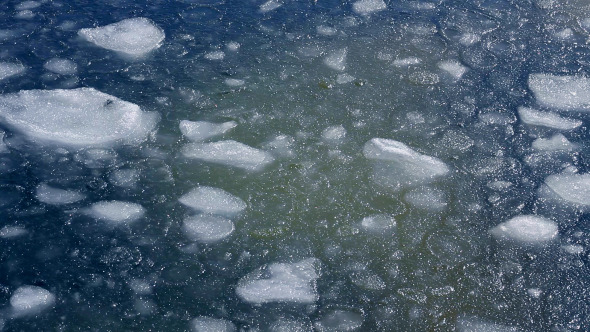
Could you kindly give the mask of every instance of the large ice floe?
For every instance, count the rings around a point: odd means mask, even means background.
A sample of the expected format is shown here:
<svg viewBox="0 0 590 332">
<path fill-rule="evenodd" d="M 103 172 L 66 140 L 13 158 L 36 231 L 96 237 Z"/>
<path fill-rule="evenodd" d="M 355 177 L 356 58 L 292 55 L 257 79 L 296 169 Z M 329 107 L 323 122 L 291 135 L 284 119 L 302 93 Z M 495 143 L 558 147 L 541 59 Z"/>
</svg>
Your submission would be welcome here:
<svg viewBox="0 0 590 332">
<path fill-rule="evenodd" d="M 582 76 L 563 76 L 548 74 L 531 74 L 528 83 L 530 89 L 534 94 L 538 103 L 547 107 L 565 110 L 590 111 L 590 78 Z"/>
<path fill-rule="evenodd" d="M 257 149 L 236 141 L 229 140 L 210 143 L 189 143 L 182 148 L 182 154 L 186 157 L 239 168 L 249 171 L 260 171 L 267 165 L 274 161 L 272 155 L 267 152 Z"/>
<path fill-rule="evenodd" d="M 318 300 L 318 294 L 316 288 L 316 281 L 319 277 L 319 260 L 315 258 L 309 258 L 293 263 L 274 263 L 270 265 L 265 269 L 261 269 L 250 274 L 240 280 L 236 288 L 237 295 L 244 301 L 255 304 L 261 304 L 273 302 L 284 302 L 304 304 L 312 304 Z M 269 277 L 264 278 L 265 275 Z"/>
<path fill-rule="evenodd" d="M 143 141 L 154 128 L 158 120 L 158 114 L 142 111 L 138 105 L 124 101 L 118 98 L 91 88 L 79 88 L 68 90 L 61 89 L 53 90 L 26 90 L 11 94 L 0 95 L 0 122 L 21 133 L 35 143 L 46 144 L 53 144 L 65 147 L 83 148 L 88 147 L 103 147 L 118 144 L 137 144 Z"/>
<path fill-rule="evenodd" d="M 181 197 L 179 201 L 183 204 L 201 212 L 227 216 L 232 216 L 237 214 L 244 210 L 247 206 L 245 202 L 238 197 L 233 195 L 222 189 L 206 186 L 199 186 Z"/>
<path fill-rule="evenodd" d="M 41 312 L 54 306 L 56 299 L 55 295 L 47 290 L 41 287 L 29 285 L 25 285 L 16 289 L 9 300 L 13 315 L 17 317 L 24 316 L 40 314 Z"/>
<path fill-rule="evenodd" d="M 533 215 L 522 215 L 511 218 L 507 221 L 500 224 L 491 229 L 490 232 L 493 236 L 499 239 L 506 239 L 525 244 L 545 244 L 557 238 L 558 234 L 558 227 L 555 222 L 544 217 Z"/>
<path fill-rule="evenodd" d="M 101 27 L 80 29 L 78 33 L 81 37 L 92 43 L 100 47 L 134 57 L 142 56 L 160 47 L 162 42 L 165 38 L 164 31 L 149 19 L 141 17 L 127 19 Z"/>
<path fill-rule="evenodd" d="M 408 186 L 414 186 L 419 184 L 431 182 L 437 178 L 447 175 L 450 171 L 449 167 L 443 162 L 440 159 L 422 154 L 414 150 L 405 144 L 395 140 L 379 138 L 374 138 L 365 144 L 363 152 L 365 157 L 373 162 L 373 180 L 379 184 L 396 190 Z"/>
<path fill-rule="evenodd" d="M 386 9 L 387 7 L 386 3 L 382 0 L 361 0 L 353 3 L 352 7 L 355 12 L 362 15 L 367 15 L 376 12 L 381 11 Z"/>
</svg>

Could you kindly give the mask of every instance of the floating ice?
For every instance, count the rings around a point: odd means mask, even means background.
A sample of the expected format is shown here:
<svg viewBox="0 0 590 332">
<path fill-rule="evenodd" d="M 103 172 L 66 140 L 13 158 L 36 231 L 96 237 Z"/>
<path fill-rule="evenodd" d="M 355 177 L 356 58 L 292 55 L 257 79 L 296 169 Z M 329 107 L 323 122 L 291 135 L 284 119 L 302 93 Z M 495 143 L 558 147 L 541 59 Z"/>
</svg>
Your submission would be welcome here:
<svg viewBox="0 0 590 332">
<path fill-rule="evenodd" d="M 345 128 L 341 125 L 337 125 L 339 126 L 331 126 L 322 131 L 322 138 L 325 142 L 332 143 L 338 143 L 342 141 L 345 137 L 346 136 L 346 132 Z"/>
<path fill-rule="evenodd" d="M 545 112 L 525 107 L 518 107 L 518 113 L 521 121 L 529 125 L 542 126 L 560 130 L 571 130 L 581 126 L 583 122 L 580 120 L 563 117 L 557 114 L 550 112 Z"/>
<path fill-rule="evenodd" d="M 215 51 L 207 53 L 204 56 L 205 59 L 210 60 L 222 60 L 225 58 L 225 54 L 224 52 L 219 50 L 220 51 Z"/>
<path fill-rule="evenodd" d="M 420 209 L 432 212 L 439 212 L 444 210 L 447 206 L 447 199 L 445 193 L 441 190 L 428 187 L 422 187 L 411 190 L 404 195 L 404 200 L 412 206 Z"/>
<path fill-rule="evenodd" d="M 493 323 L 484 321 L 479 318 L 473 317 L 462 317 L 457 320 L 457 332 L 520 332 L 521 330 L 515 327 Z"/>
<path fill-rule="evenodd" d="M 246 209 L 247 205 L 243 200 L 238 197 L 231 194 L 224 190 L 217 188 L 206 186 L 201 186 L 196 188 L 195 188 L 188 193 L 182 196 L 179 200 L 181 203 L 192 208 L 202 212 L 207 213 L 229 216 L 235 215 Z"/>
<path fill-rule="evenodd" d="M 344 71 L 346 68 L 346 64 L 347 50 L 348 49 L 345 48 L 335 51 L 324 58 L 324 64 L 328 66 L 330 68 L 339 71 Z"/>
<path fill-rule="evenodd" d="M 528 82 L 529 87 L 534 94 L 538 102 L 542 105 L 553 108 L 568 110 L 590 111 L 590 78 L 579 76 L 561 76 L 549 74 L 530 74 Z"/>
<path fill-rule="evenodd" d="M 214 318 L 205 316 L 199 316 L 190 321 L 191 332 L 232 332 L 237 331 L 236 326 L 231 322 L 227 320 L 223 319 Z"/>
<path fill-rule="evenodd" d="M 558 198 L 575 205 L 580 205 L 586 207 L 590 206 L 590 174 L 555 174 L 545 178 L 545 183 L 551 191 L 551 194 L 556 195 Z"/>
<path fill-rule="evenodd" d="M 95 28 L 88 28 L 80 29 L 78 34 L 86 40 L 95 44 L 100 47 L 125 54 L 126 55 L 136 57 L 142 56 L 160 47 L 162 42 L 165 38 L 165 32 L 152 21 L 146 18 L 138 17 L 123 20 L 119 22 L 104 26 Z"/>
<path fill-rule="evenodd" d="M 213 243 L 221 240 L 229 236 L 235 229 L 233 222 L 225 217 L 203 214 L 189 217 L 184 220 L 183 226 L 183 230 L 186 236 L 192 240 L 204 243 Z"/>
<path fill-rule="evenodd" d="M 265 166 L 274 161 L 274 159 L 269 153 L 246 145 L 242 143 L 231 140 L 226 140 L 212 143 L 193 143 L 185 145 L 182 149 L 183 155 L 187 157 L 220 164 L 241 168 L 248 171 L 261 171 Z"/>
<path fill-rule="evenodd" d="M 421 59 L 416 57 L 407 57 L 405 58 L 400 58 L 393 61 L 393 65 L 397 67 L 405 67 L 413 65 L 417 65 L 421 63 Z"/>
<path fill-rule="evenodd" d="M 4 227 L 0 229 L 0 238 L 5 239 L 10 239 L 22 236 L 28 233 L 26 229 L 24 227 L 18 226 L 4 226 Z"/>
<path fill-rule="evenodd" d="M 33 9 L 38 7 L 42 4 L 40 2 L 36 1 L 24 1 L 20 3 L 16 5 L 15 4 L 15 9 L 21 11 L 19 10 L 24 10 Z"/>
<path fill-rule="evenodd" d="M 570 151 L 576 149 L 576 144 L 571 143 L 563 134 L 557 134 L 547 139 L 541 138 L 537 138 L 532 144 L 533 149 L 545 151 Z"/>
<path fill-rule="evenodd" d="M 543 217 L 534 215 L 522 215 L 511 218 L 507 221 L 500 224 L 491 229 L 490 232 L 494 237 L 501 239 L 508 239 L 527 244 L 540 244 L 548 242 L 554 239 L 558 236 L 558 228 L 555 222 Z"/>
<path fill-rule="evenodd" d="M 277 321 L 273 322 L 269 327 L 268 332 L 304 332 L 313 331 L 313 329 L 310 322 L 306 321 L 302 321 L 287 319 L 282 318 Z"/>
<path fill-rule="evenodd" d="M 370 232 L 380 233 L 381 234 L 384 232 L 391 232 L 395 230 L 397 224 L 394 216 L 386 214 L 377 214 L 365 217 L 361 220 L 361 226 L 366 230 Z"/>
<path fill-rule="evenodd" d="M 336 34 L 337 32 L 337 30 L 335 28 L 323 25 L 319 25 L 316 29 L 317 33 L 320 35 L 328 36 L 332 36 Z"/>
<path fill-rule="evenodd" d="M 188 139 L 194 142 L 201 142 L 213 137 L 224 134 L 238 125 L 235 121 L 230 121 L 222 123 L 215 123 L 203 121 L 194 121 L 182 120 L 179 125 L 180 130 L 183 135 Z"/>
<path fill-rule="evenodd" d="M 361 314 L 349 311 L 341 310 L 334 310 L 319 320 L 314 323 L 315 331 L 321 332 L 336 331 L 355 331 L 361 328 L 364 319 Z"/>
<path fill-rule="evenodd" d="M 242 86 L 245 84 L 245 80 L 242 79 L 228 78 L 224 80 L 224 82 L 225 84 L 231 87 L 237 87 Z"/>
<path fill-rule="evenodd" d="M 264 149 L 269 151 L 276 156 L 283 157 L 287 158 L 296 156 L 293 150 L 293 146 L 296 140 L 292 137 L 287 135 L 278 135 L 268 142 L 264 144 Z"/>
<path fill-rule="evenodd" d="M 379 11 L 385 10 L 387 7 L 386 3 L 382 0 L 361 0 L 353 3 L 353 10 L 358 14 L 363 15 L 367 15 Z"/>
<path fill-rule="evenodd" d="M 365 157 L 373 161 L 373 174 L 375 182 L 394 189 L 398 189 L 404 186 L 411 186 L 432 181 L 439 177 L 447 175 L 450 171 L 446 164 L 437 158 L 421 154 L 402 143 L 391 139 L 374 138 L 365 144 L 363 152 Z"/>
<path fill-rule="evenodd" d="M 36 199 L 46 204 L 55 205 L 62 205 L 74 203 L 84 199 L 85 195 L 77 191 L 71 190 L 66 190 L 52 187 L 44 183 L 41 184 L 36 187 Z"/>
<path fill-rule="evenodd" d="M 128 283 L 129 287 L 132 289 L 135 294 L 142 295 L 148 295 L 152 294 L 153 290 L 153 286 L 147 281 L 143 279 L 131 279 Z"/>
<path fill-rule="evenodd" d="M 120 187 L 129 188 L 134 187 L 139 179 L 139 171 L 132 169 L 119 169 L 114 171 L 109 177 L 110 182 L 115 185 Z"/>
<path fill-rule="evenodd" d="M 135 203 L 120 201 L 102 201 L 93 204 L 90 208 L 88 212 L 94 218 L 111 222 L 116 223 L 132 222 L 142 217 L 145 213 L 145 209 L 139 204 Z"/>
<path fill-rule="evenodd" d="M 262 13 L 266 13 L 277 9 L 283 5 L 281 1 L 277 0 L 269 0 L 264 3 L 265 4 L 260 5 L 259 10 Z"/>
<path fill-rule="evenodd" d="M 241 45 L 240 43 L 231 41 L 233 42 L 229 42 L 226 44 L 226 48 L 230 51 L 234 52 L 238 51 Z"/>
<path fill-rule="evenodd" d="M 27 286 L 22 286 L 17 289 L 10 298 L 10 304 L 14 312 L 14 316 L 34 315 L 54 306 L 56 299 L 55 295 L 43 288 L 37 286 L 25 285 Z"/>
<path fill-rule="evenodd" d="M 47 143 L 73 147 L 87 147 L 110 146 L 118 143 L 131 144 L 137 144 L 143 141 L 156 125 L 158 118 L 157 114 L 144 112 L 137 105 L 119 99 L 91 88 L 80 88 L 69 90 L 28 90 L 0 96 L 0 121 L 22 133 L 34 142 L 41 143 Z"/>
<path fill-rule="evenodd" d="M 319 264 L 319 260 L 314 258 L 310 258 L 294 263 L 273 263 L 266 268 L 266 274 L 262 270 L 254 272 L 247 276 L 241 279 L 236 288 L 237 295 L 243 300 L 250 303 L 259 304 L 274 302 L 288 302 L 306 304 L 312 304 L 318 300 L 318 295 L 316 289 L 316 280 L 320 277 L 315 267 Z M 268 278 L 262 279 L 265 274 Z"/>
<path fill-rule="evenodd" d="M 0 62 L 0 81 L 1 81 L 10 77 L 18 75 L 22 73 L 26 70 L 26 67 L 21 64 L 4 62 Z"/>
<path fill-rule="evenodd" d="M 468 68 L 461 64 L 460 62 L 456 61 L 448 60 L 450 61 L 442 61 L 438 63 L 438 67 L 442 70 L 443 70 L 450 74 L 453 78 L 457 80 L 459 79 L 467 72 Z"/>
<path fill-rule="evenodd" d="M 346 73 L 342 73 L 344 74 L 338 74 L 337 78 L 336 79 L 336 83 L 340 84 L 344 84 L 349 83 L 355 80 L 355 77 L 352 76 Z"/>
<path fill-rule="evenodd" d="M 71 60 L 67 59 L 56 58 L 52 58 L 45 63 L 44 66 L 45 69 L 58 74 L 65 75 L 74 75 L 77 71 L 77 67 L 76 63 Z"/>
</svg>

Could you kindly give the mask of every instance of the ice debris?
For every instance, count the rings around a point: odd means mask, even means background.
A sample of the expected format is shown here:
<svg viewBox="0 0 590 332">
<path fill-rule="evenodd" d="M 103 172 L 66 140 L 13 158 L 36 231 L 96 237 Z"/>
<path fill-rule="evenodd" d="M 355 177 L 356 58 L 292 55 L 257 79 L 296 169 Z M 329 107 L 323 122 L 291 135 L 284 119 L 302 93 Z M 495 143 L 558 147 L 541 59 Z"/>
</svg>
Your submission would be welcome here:
<svg viewBox="0 0 590 332">
<path fill-rule="evenodd" d="M 90 208 L 88 214 L 97 219 L 104 220 L 118 224 L 122 223 L 135 221 L 142 217 L 145 213 L 145 209 L 140 204 L 122 201 L 101 201 L 93 204 Z"/>
<path fill-rule="evenodd" d="M 238 197 L 233 195 L 222 189 L 206 186 L 199 186 L 181 197 L 179 201 L 183 204 L 201 212 L 227 216 L 232 216 L 241 212 L 248 206 L 243 200 Z"/>
<path fill-rule="evenodd" d="M 450 74 L 453 78 L 457 80 L 461 78 L 468 70 L 468 68 L 457 61 L 450 60 L 448 61 L 442 61 L 438 63 L 438 68 Z"/>
<path fill-rule="evenodd" d="M 238 125 L 235 121 L 230 121 L 222 123 L 215 123 L 203 121 L 194 121 L 182 120 L 179 125 L 179 129 L 184 136 L 191 141 L 196 142 L 201 142 L 213 137 L 224 134 Z"/>
<path fill-rule="evenodd" d="M 216 318 L 204 316 L 200 316 L 191 320 L 190 325 L 192 332 L 233 332 L 237 331 L 236 326 L 231 322 L 227 320 L 223 319 Z"/>
<path fill-rule="evenodd" d="M 22 73 L 26 70 L 26 67 L 21 64 L 16 63 L 0 62 L 0 81 L 1 81 L 10 77 L 18 75 Z"/>
<path fill-rule="evenodd" d="M 85 198 L 85 195 L 77 191 L 73 190 L 67 190 L 56 188 L 50 186 L 45 183 L 42 183 L 36 187 L 36 199 L 46 204 L 55 205 L 62 205 L 74 203 L 79 201 Z"/>
<path fill-rule="evenodd" d="M 555 134 L 550 138 L 546 139 L 542 138 L 538 138 L 532 142 L 532 148 L 534 149 L 544 151 L 570 151 L 576 149 L 576 144 L 571 143 L 564 135 L 560 134 Z"/>
<path fill-rule="evenodd" d="M 320 319 L 314 323 L 314 330 L 319 332 L 338 331 L 356 331 L 362 326 L 364 318 L 361 314 L 349 311 L 341 310 L 334 310 Z"/>
<path fill-rule="evenodd" d="M 555 222 L 544 217 L 533 215 L 521 215 L 512 218 L 507 221 L 500 224 L 491 229 L 490 232 L 495 238 L 512 240 L 526 244 L 543 244 L 555 239 L 558 235 L 558 227 Z"/>
<path fill-rule="evenodd" d="M 33 315 L 41 313 L 42 311 L 54 306 L 56 299 L 55 295 L 43 288 L 36 286 L 26 285 L 20 287 L 14 291 L 9 301 L 14 315 L 17 316 Z"/>
<path fill-rule="evenodd" d="M 381 11 L 386 9 L 387 7 L 386 3 L 382 0 L 361 0 L 353 3 L 353 11 L 361 15 L 367 15 L 376 12 Z"/>
<path fill-rule="evenodd" d="M 44 63 L 44 68 L 47 70 L 58 74 L 65 75 L 74 75 L 77 71 L 77 67 L 76 63 L 71 60 L 67 59 L 53 58 Z"/>
<path fill-rule="evenodd" d="M 200 215 L 191 216 L 185 219 L 183 223 L 183 231 L 187 237 L 194 241 L 205 243 L 211 243 L 219 241 L 229 236 L 235 229 L 233 222 L 225 217 L 205 214 L 198 214 Z"/>
<path fill-rule="evenodd" d="M 283 5 L 281 1 L 277 0 L 269 0 L 259 6 L 259 11 L 262 13 L 266 13 L 277 9 Z"/>
<path fill-rule="evenodd" d="M 571 130 L 577 128 L 582 125 L 583 122 L 580 120 L 563 117 L 557 114 L 550 112 L 539 111 L 531 108 L 525 107 L 518 107 L 518 113 L 521 121 L 529 125 L 542 126 L 559 130 Z"/>
<path fill-rule="evenodd" d="M 226 140 L 212 143 L 189 143 L 182 148 L 182 152 L 185 157 L 201 160 L 214 163 L 241 168 L 248 171 L 259 171 L 275 160 L 269 153 L 232 140 Z"/>
<path fill-rule="evenodd" d="M 460 317 L 457 321 L 456 327 L 458 332 L 518 332 L 523 331 L 515 327 L 494 323 L 485 321 L 479 318 L 475 317 Z"/>
<path fill-rule="evenodd" d="M 361 222 L 361 226 L 367 231 L 376 233 L 391 232 L 396 229 L 397 223 L 394 216 L 386 214 L 375 214 L 363 218 Z"/>
<path fill-rule="evenodd" d="M 345 48 L 335 51 L 324 58 L 324 64 L 330 68 L 334 70 L 340 71 L 344 71 L 346 68 L 347 49 Z"/>
<path fill-rule="evenodd" d="M 568 203 L 585 207 L 590 207 L 590 174 L 555 174 L 548 176 L 545 180 L 545 185 L 551 190 L 551 194 L 556 198 L 564 201 Z"/>
<path fill-rule="evenodd" d="M 447 206 L 447 198 L 445 193 L 441 190 L 429 187 L 422 187 L 411 190 L 404 195 L 404 200 L 412 206 L 416 208 L 432 212 L 439 212 L 444 210 Z"/>
<path fill-rule="evenodd" d="M 530 74 L 528 82 L 529 88 L 534 94 L 538 102 L 544 106 L 564 110 L 590 111 L 590 78 L 582 76 L 563 76 L 548 74 Z"/>
</svg>

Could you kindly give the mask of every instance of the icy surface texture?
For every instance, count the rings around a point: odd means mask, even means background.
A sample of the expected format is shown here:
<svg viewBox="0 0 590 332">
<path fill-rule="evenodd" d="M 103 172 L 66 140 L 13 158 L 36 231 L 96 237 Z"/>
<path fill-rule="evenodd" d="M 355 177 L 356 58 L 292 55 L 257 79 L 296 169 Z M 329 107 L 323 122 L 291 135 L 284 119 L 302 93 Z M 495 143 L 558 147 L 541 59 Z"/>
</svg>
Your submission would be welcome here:
<svg viewBox="0 0 590 332">
<path fill-rule="evenodd" d="M 55 295 L 43 288 L 36 286 L 30 286 L 22 286 L 16 289 L 10 298 L 10 304 L 15 316 L 33 315 L 41 313 L 41 312 L 54 306 L 56 301 Z"/>
<path fill-rule="evenodd" d="M 196 210 L 207 213 L 229 216 L 235 215 L 243 211 L 247 206 L 243 200 L 233 195 L 222 189 L 206 186 L 201 186 L 196 188 L 195 188 L 180 198 L 179 201 L 183 204 Z"/>
<path fill-rule="evenodd" d="M 490 233 L 494 236 L 501 239 L 508 239 L 527 244 L 541 244 L 549 242 L 555 239 L 558 235 L 558 228 L 555 222 L 540 216 L 528 215 L 514 217 L 498 225 L 490 230 Z"/>
<path fill-rule="evenodd" d="M 385 10 L 387 7 L 386 3 L 382 0 L 361 0 L 353 3 L 353 9 L 356 13 L 360 14 L 365 15 L 380 11 Z"/>
<path fill-rule="evenodd" d="M 181 132 L 185 137 L 191 141 L 196 142 L 201 142 L 213 137 L 217 136 L 222 135 L 238 125 L 235 121 L 230 121 L 222 123 L 214 123 L 203 121 L 192 121 L 184 120 L 180 122 L 179 127 Z"/>
<path fill-rule="evenodd" d="M 249 171 L 261 171 L 267 165 L 273 162 L 274 158 L 270 154 L 266 152 L 232 140 L 226 140 L 212 143 L 194 143 L 188 144 L 183 147 L 182 152 L 186 157 L 239 168 Z"/>
</svg>

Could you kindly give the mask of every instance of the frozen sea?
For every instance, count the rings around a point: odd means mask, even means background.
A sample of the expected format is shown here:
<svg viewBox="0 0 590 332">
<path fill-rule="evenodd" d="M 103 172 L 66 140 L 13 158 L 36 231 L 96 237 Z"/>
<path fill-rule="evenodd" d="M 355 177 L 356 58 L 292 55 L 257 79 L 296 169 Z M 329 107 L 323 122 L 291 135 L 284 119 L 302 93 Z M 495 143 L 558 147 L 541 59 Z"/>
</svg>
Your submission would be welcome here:
<svg viewBox="0 0 590 332">
<path fill-rule="evenodd" d="M 590 3 L 582 0 L 267 0 L 107 0 L 85 1 L 0 1 L 0 292 L 0 331 L 23 331 L 590 331 L 590 142 Z"/>
</svg>

